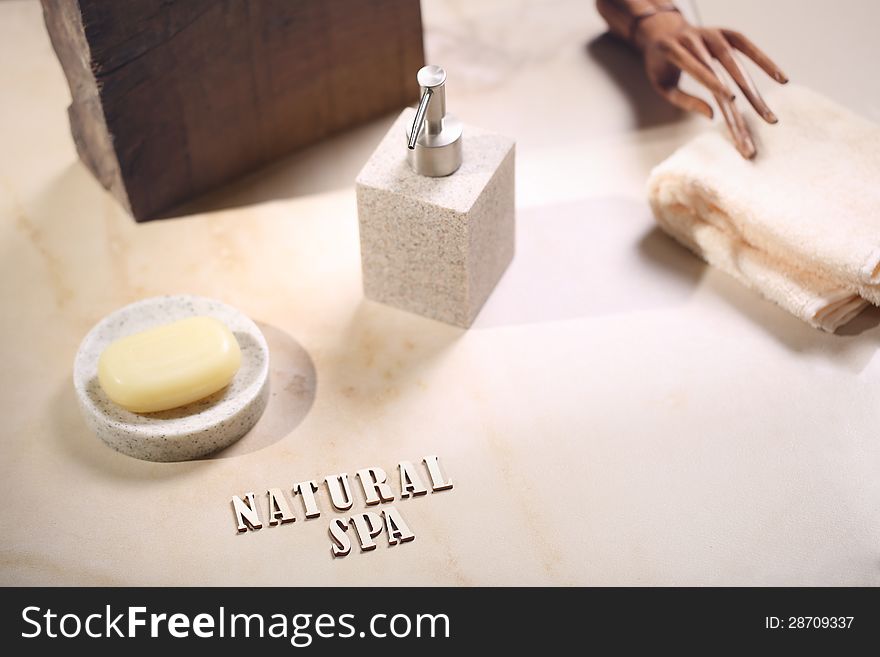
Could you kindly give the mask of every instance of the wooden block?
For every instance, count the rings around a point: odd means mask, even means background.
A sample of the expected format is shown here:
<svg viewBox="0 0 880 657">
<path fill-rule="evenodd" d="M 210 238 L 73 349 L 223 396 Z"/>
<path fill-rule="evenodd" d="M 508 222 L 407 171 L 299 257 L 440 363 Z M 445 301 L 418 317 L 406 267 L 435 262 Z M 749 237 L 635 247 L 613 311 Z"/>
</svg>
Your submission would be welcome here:
<svg viewBox="0 0 880 657">
<path fill-rule="evenodd" d="M 79 157 L 138 221 L 158 217 L 175 206 L 293 150 L 417 100 L 418 90 L 413 77 L 424 61 L 419 0 L 129 0 L 120 3 L 103 0 L 42 0 L 45 23 L 71 89 L 70 124 Z"/>
</svg>

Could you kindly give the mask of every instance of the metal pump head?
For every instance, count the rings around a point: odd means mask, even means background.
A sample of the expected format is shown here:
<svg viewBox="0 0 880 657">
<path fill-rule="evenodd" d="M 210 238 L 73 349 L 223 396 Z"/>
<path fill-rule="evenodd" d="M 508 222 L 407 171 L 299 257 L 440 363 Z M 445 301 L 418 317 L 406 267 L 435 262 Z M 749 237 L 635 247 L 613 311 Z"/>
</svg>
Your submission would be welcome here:
<svg viewBox="0 0 880 657">
<path fill-rule="evenodd" d="M 445 90 L 446 74 L 445 70 L 438 66 L 429 65 L 421 68 L 416 76 L 421 88 L 421 97 L 412 126 L 407 132 L 408 152 L 408 161 L 415 172 L 421 175 L 439 177 L 450 175 L 460 167 L 462 160 L 461 140 L 462 132 L 462 125 L 454 116 L 446 114 Z"/>
</svg>

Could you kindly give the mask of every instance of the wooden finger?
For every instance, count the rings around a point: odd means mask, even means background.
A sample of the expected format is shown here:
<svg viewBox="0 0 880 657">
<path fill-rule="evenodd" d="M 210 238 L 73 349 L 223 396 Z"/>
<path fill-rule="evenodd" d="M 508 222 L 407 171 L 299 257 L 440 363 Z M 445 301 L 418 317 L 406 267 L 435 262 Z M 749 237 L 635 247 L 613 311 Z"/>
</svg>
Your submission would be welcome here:
<svg viewBox="0 0 880 657">
<path fill-rule="evenodd" d="M 744 119 L 739 111 L 732 102 L 724 98 L 715 97 L 737 149 L 742 156 L 747 159 L 753 159 L 757 152 L 755 145 Z"/>
<path fill-rule="evenodd" d="M 657 91 L 672 104 L 685 111 L 699 113 L 711 119 L 714 114 L 712 107 L 705 101 L 695 96 L 685 93 L 677 87 L 666 87 L 656 86 Z"/>
<path fill-rule="evenodd" d="M 720 34 L 709 32 L 704 36 L 713 55 L 724 67 L 744 94 L 752 106 L 764 120 L 770 123 L 776 123 L 778 119 L 763 99 L 760 94 L 751 77 L 738 60 L 730 46 Z"/>
<path fill-rule="evenodd" d="M 731 92 L 712 70 L 704 65 L 687 49 L 676 41 L 672 40 L 667 40 L 660 43 L 661 47 L 671 63 L 692 76 L 699 82 L 708 88 L 714 95 L 724 97 L 730 100 L 734 97 Z"/>
<path fill-rule="evenodd" d="M 691 32 L 687 32 L 680 37 L 680 39 L 683 45 L 708 68 L 715 73 L 712 62 L 713 60 L 711 54 L 707 48 L 701 36 Z"/>
<path fill-rule="evenodd" d="M 735 48 L 747 56 L 769 75 L 774 78 L 777 82 L 784 84 L 788 82 L 788 78 L 784 73 L 767 55 L 742 33 L 733 30 L 723 29 L 722 33 L 725 39 Z"/>
</svg>

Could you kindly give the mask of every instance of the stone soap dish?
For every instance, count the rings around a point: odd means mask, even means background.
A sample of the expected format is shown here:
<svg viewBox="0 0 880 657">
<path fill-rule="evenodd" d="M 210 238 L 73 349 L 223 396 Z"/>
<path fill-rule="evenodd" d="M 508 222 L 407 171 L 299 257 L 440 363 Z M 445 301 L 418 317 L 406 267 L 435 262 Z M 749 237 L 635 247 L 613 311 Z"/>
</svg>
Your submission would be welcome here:
<svg viewBox="0 0 880 657">
<path fill-rule="evenodd" d="M 269 397 L 269 352 L 265 338 L 252 320 L 234 308 L 214 300 L 189 295 L 150 298 L 126 306 L 105 317 L 84 338 L 76 355 L 73 376 L 80 409 L 88 425 L 108 445 L 120 452 L 139 459 L 162 462 L 192 460 L 208 455 L 230 445 L 247 433 L 262 415 Z M 236 337 L 242 353 L 241 366 L 229 386 L 210 396 L 182 407 L 154 413 L 133 413 L 119 406 L 108 398 L 98 382 L 98 360 L 105 348 L 119 338 L 192 316 L 210 316 L 222 321 Z"/>
</svg>

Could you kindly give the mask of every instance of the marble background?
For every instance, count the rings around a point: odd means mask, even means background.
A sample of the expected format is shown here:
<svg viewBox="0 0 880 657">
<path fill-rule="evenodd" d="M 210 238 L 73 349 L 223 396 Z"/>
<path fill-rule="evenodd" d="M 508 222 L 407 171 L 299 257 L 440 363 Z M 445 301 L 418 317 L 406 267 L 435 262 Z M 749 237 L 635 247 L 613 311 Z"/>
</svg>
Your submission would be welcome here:
<svg viewBox="0 0 880 657">
<path fill-rule="evenodd" d="M 448 107 L 466 121 L 517 137 L 518 255 L 471 331 L 464 331 L 362 300 L 353 180 L 394 115 L 307 149 L 182 209 L 178 218 L 136 226 L 76 159 L 65 112 L 70 97 L 34 0 L 0 2 L 0 345 L 1 584 L 391 584 L 880 585 L 880 354 L 880 312 L 871 309 L 837 336 L 817 332 L 694 259 L 655 229 L 643 193 L 649 169 L 707 123 L 666 108 L 640 78 L 637 58 L 602 36 L 602 23 L 589 0 L 509 1 L 430 0 L 423 4 L 428 59 L 449 69 Z M 240 444 L 210 460 L 172 464 L 146 463 L 115 453 L 88 432 L 77 411 L 70 371 L 78 342 L 103 315 L 141 297 L 182 292 L 211 296 L 236 306 L 261 324 L 271 347 L 273 399 L 260 423 Z M 456 486 L 453 490 L 395 503 L 418 538 L 404 545 L 333 560 L 326 529 L 332 514 L 323 493 L 321 518 L 288 525 L 237 535 L 229 497 L 375 465 L 387 469 L 437 453 Z M 876 56 L 880 4 L 864 1 L 825 3 L 701 0 L 687 8 L 703 20 L 744 30 L 782 64 L 792 77 L 880 121 L 880 88 L 861 71 Z"/>
</svg>

